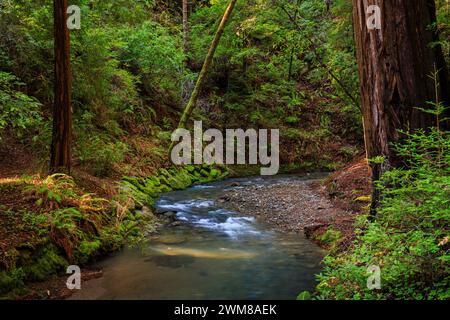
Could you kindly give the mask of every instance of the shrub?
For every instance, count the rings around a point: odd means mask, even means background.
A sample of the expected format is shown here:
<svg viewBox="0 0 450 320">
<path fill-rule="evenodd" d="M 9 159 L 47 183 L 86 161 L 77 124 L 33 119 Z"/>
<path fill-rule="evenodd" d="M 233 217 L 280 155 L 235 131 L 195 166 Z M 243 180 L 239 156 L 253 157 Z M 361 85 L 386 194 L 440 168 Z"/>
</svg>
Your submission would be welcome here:
<svg viewBox="0 0 450 320">
<path fill-rule="evenodd" d="M 128 146 L 124 143 L 120 141 L 114 141 L 105 136 L 93 135 L 90 136 L 84 135 L 79 140 L 79 145 L 77 149 L 77 154 L 82 163 L 87 164 L 92 173 L 98 176 L 108 176 L 113 169 L 114 165 L 124 160 L 125 155 L 128 151 Z"/>
<path fill-rule="evenodd" d="M 325 270 L 318 277 L 320 283 L 317 288 L 319 298 L 328 299 L 450 299 L 450 240 L 450 132 L 442 132 L 433 128 L 429 132 L 421 131 L 409 135 L 404 143 L 395 146 L 398 155 L 406 159 L 404 167 L 390 170 L 381 179 L 379 186 L 382 190 L 382 198 L 375 222 L 370 223 L 366 220 L 365 227 L 356 231 L 359 235 L 350 251 L 335 255 L 328 256 L 325 260 Z M 381 269 L 381 290 L 369 290 L 366 285 L 368 275 L 366 271 L 369 265 L 378 265 Z"/>
<path fill-rule="evenodd" d="M 23 85 L 14 75 L 0 71 L 0 140 L 2 131 L 8 127 L 12 128 L 16 136 L 22 137 L 26 130 L 35 127 L 42 122 L 42 118 L 40 111 L 41 104 L 35 99 L 15 89 L 15 87 L 19 87 Z"/>
</svg>

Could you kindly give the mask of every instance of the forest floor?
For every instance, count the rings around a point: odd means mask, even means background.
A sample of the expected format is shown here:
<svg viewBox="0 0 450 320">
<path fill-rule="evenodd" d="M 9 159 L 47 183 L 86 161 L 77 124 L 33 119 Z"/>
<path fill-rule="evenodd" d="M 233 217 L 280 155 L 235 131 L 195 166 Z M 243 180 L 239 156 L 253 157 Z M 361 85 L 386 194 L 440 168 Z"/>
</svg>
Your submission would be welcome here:
<svg viewBox="0 0 450 320">
<path fill-rule="evenodd" d="M 230 191 L 221 199 L 231 208 L 240 212 L 250 213 L 284 232 L 303 232 L 309 238 L 327 249 L 331 244 L 332 233 L 339 235 L 339 247 L 346 247 L 354 237 L 354 228 L 355 218 L 360 214 L 364 213 L 370 199 L 370 172 L 365 159 L 360 157 L 345 168 L 333 174 L 324 181 L 315 180 L 282 182 L 268 186 L 248 186 Z"/>
<path fill-rule="evenodd" d="M 22 280 L 20 279 L 14 283 L 1 270 L 13 270 L 17 267 L 17 263 L 21 263 L 33 255 L 30 251 L 39 251 L 53 241 L 40 219 L 45 215 L 50 215 L 52 210 L 59 206 L 46 208 L 37 203 L 36 194 L 30 191 L 30 187 L 37 191 L 36 186 L 44 186 L 43 182 L 48 173 L 46 169 L 46 164 L 39 161 L 39 157 L 33 149 L 11 137 L 5 135 L 0 153 L 0 287 L 9 286 L 13 289 L 21 286 Z M 111 177 L 97 177 L 93 175 L 84 167 L 76 163 L 71 174 L 75 182 L 74 188 L 81 194 L 90 194 L 110 200 L 117 194 L 117 184 L 120 179 L 118 174 Z M 45 277 L 45 281 L 27 282 L 25 291 L 21 289 L 13 295 L 18 299 L 64 299 L 71 295 L 65 284 L 67 275 L 54 275 L 51 271 Z M 101 276 L 101 271 L 83 267 L 83 281 L 92 279 Z M 49 200 L 44 198 L 44 202 Z"/>
</svg>

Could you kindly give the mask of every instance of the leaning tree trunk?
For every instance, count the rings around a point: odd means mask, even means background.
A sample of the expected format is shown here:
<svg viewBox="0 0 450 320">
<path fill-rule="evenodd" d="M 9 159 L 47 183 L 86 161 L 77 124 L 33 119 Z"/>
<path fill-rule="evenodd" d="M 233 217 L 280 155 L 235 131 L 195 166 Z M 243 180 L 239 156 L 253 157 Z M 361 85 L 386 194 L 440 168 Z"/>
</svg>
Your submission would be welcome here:
<svg viewBox="0 0 450 320">
<path fill-rule="evenodd" d="M 187 122 L 192 112 L 196 105 L 199 95 L 208 72 L 213 60 L 214 55 L 224 31 L 226 25 L 231 15 L 236 4 L 237 0 L 231 0 L 231 1 L 226 10 L 220 24 L 210 48 L 203 66 L 196 84 L 189 101 L 182 115 L 178 128 L 186 128 Z"/>
<path fill-rule="evenodd" d="M 438 39 L 437 34 L 428 27 L 436 21 L 436 10 L 434 0 L 353 0 L 353 14 L 355 29 L 355 36 L 361 88 L 362 106 L 367 153 L 369 158 L 383 156 L 386 160 L 381 164 L 371 164 L 374 182 L 379 179 L 385 170 L 401 164 L 401 159 L 397 158 L 391 147 L 391 143 L 401 140 L 402 136 L 398 130 L 414 131 L 419 128 L 427 128 L 435 125 L 435 120 L 432 116 L 417 109 L 427 107 L 427 102 L 435 101 L 436 94 L 434 81 L 429 77 L 435 69 L 440 70 L 438 81 L 441 87 L 438 95 L 442 101 L 448 101 L 448 82 L 447 73 L 441 47 L 429 45 Z M 381 10 L 381 29 L 369 30 L 366 21 L 371 14 L 366 14 L 369 5 L 378 5 Z M 372 209 L 374 215 L 379 199 L 379 190 L 374 189 Z"/>
<path fill-rule="evenodd" d="M 54 95 L 53 118 L 53 133 L 51 149 L 51 157 L 50 166 L 52 172 L 66 172 L 70 173 L 71 165 L 71 149 L 72 127 L 71 92 L 70 48 L 70 40 L 69 31 L 67 25 L 67 0 L 54 0 L 54 50 L 55 54 L 54 75 Z"/>
</svg>

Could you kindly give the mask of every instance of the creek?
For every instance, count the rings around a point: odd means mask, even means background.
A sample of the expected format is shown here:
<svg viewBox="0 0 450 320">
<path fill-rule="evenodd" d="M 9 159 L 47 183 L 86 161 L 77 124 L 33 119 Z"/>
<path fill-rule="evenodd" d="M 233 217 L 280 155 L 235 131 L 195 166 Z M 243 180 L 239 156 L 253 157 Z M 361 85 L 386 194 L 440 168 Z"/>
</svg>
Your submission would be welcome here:
<svg viewBox="0 0 450 320">
<path fill-rule="evenodd" d="M 158 235 L 150 237 L 147 245 L 143 248 L 128 248 L 100 262 L 95 267 L 103 268 L 103 277 L 83 283 L 82 289 L 73 295 L 71 299 L 168 299 L 175 300 L 184 299 L 197 300 L 220 299 L 295 299 L 300 292 L 307 290 L 312 291 L 316 284 L 315 275 L 321 271 L 320 263 L 325 252 L 302 235 L 279 232 L 253 217 L 227 209 L 220 199 L 226 190 L 242 188 L 247 185 L 257 185 L 263 187 L 269 184 L 292 179 L 304 179 L 296 176 L 276 176 L 233 179 L 211 183 L 165 194 L 157 201 L 156 209 L 176 216 L 177 222 L 162 229 Z"/>
</svg>

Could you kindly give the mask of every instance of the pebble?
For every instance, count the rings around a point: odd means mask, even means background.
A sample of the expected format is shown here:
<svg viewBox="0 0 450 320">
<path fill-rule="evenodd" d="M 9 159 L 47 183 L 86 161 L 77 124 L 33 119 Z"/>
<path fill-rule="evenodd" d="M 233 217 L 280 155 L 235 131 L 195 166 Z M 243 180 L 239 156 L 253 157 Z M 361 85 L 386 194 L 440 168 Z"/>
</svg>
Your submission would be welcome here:
<svg viewBox="0 0 450 320">
<path fill-rule="evenodd" d="M 344 216 L 349 214 L 334 207 L 326 197 L 320 194 L 310 181 L 290 181 L 286 182 L 275 183 L 271 185 L 243 186 L 242 188 L 228 191 L 222 198 L 227 199 L 226 204 L 232 209 L 242 213 L 256 216 L 260 216 L 267 222 L 272 224 L 282 231 L 291 231 L 302 232 L 306 226 L 328 223 L 332 221 L 338 216 Z"/>
</svg>

